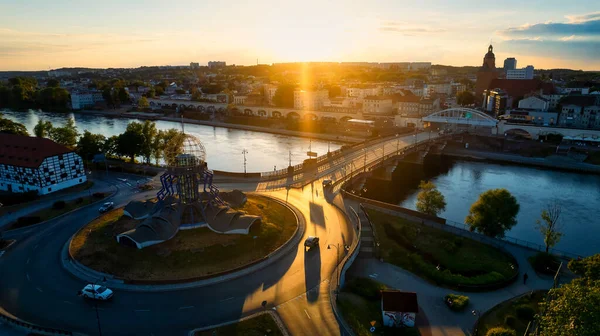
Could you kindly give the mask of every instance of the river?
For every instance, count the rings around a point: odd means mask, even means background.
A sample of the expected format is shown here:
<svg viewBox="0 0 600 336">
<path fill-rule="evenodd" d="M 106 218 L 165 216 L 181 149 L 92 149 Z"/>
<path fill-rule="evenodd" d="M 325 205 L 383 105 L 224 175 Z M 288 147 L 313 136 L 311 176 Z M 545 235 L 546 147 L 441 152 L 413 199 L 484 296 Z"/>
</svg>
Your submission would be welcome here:
<svg viewBox="0 0 600 336">
<path fill-rule="evenodd" d="M 536 221 L 544 207 L 552 200 L 558 200 L 562 206 L 561 222 L 564 235 L 555 248 L 565 251 L 587 256 L 600 252 L 600 218 L 598 214 L 600 207 L 600 176 L 546 170 L 520 166 L 463 161 L 453 161 L 431 178 L 445 198 L 447 203 L 446 210 L 439 216 L 462 224 L 471 206 L 482 192 L 496 188 L 506 188 L 515 196 L 521 207 L 517 217 L 518 223 L 506 235 L 543 245 L 543 239 L 535 227 Z M 418 191 L 413 188 L 398 202 L 401 206 L 412 209 L 416 208 L 416 198 Z"/>
<path fill-rule="evenodd" d="M 289 163 L 289 153 L 291 150 L 291 162 L 293 166 L 308 158 L 306 154 L 310 146 L 312 151 L 321 155 L 326 154 L 328 150 L 333 151 L 341 147 L 342 143 L 337 143 L 296 137 L 267 133 L 191 124 L 185 124 L 185 132 L 199 138 L 205 146 L 209 168 L 216 170 L 239 172 L 244 172 L 244 157 L 242 153 L 245 148 L 248 152 L 246 156 L 247 172 L 262 172 L 285 168 Z M 55 126 L 63 126 L 69 117 L 74 117 L 77 128 L 80 133 L 87 130 L 93 133 L 101 133 L 107 137 L 120 134 L 124 132 L 129 122 L 134 121 L 144 122 L 136 119 L 128 119 L 89 115 L 78 113 L 58 113 L 34 111 L 23 112 L 7 111 L 1 111 L 5 118 L 24 124 L 30 133 L 33 134 L 33 129 L 40 119 L 48 120 Z M 173 128 L 181 129 L 180 123 L 166 121 L 156 121 L 157 129 L 162 130 Z"/>
</svg>

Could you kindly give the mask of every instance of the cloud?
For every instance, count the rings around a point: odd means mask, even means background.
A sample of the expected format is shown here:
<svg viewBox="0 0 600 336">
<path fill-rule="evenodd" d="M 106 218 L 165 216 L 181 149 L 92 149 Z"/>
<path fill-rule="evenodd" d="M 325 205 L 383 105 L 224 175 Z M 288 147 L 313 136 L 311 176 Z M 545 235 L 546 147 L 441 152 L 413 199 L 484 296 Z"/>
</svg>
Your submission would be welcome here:
<svg viewBox="0 0 600 336">
<path fill-rule="evenodd" d="M 515 39 L 502 41 L 502 49 L 509 53 L 513 53 L 518 54 L 534 56 L 542 56 L 546 57 L 550 55 L 554 58 L 569 60 L 584 60 L 588 62 L 590 66 L 599 66 L 600 64 L 596 56 L 600 51 L 600 41 L 581 40 L 575 37 L 558 40 Z"/>
<path fill-rule="evenodd" d="M 442 33 L 447 31 L 444 29 L 419 26 L 415 26 L 405 22 L 393 21 L 387 21 L 383 22 L 379 28 L 379 31 L 385 32 L 389 32 L 400 33 L 409 36 L 420 34 L 427 34 Z"/>
<path fill-rule="evenodd" d="M 600 38 L 600 12 L 576 16 L 568 16 L 569 22 L 559 23 L 552 22 L 533 24 L 529 24 L 518 27 L 511 27 L 499 32 L 499 35 L 507 38 L 538 37 L 560 38 L 572 36 L 578 36 L 594 38 Z"/>
</svg>

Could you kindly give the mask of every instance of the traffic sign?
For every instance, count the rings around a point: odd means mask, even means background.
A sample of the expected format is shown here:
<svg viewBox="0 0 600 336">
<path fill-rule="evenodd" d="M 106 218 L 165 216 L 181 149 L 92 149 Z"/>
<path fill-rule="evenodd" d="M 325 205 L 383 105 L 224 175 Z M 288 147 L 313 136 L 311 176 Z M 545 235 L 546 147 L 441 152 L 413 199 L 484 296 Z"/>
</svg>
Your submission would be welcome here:
<svg viewBox="0 0 600 336">
<path fill-rule="evenodd" d="M 371 326 L 373 326 L 374 327 L 376 323 L 376 321 L 374 320 L 370 322 Z"/>
<path fill-rule="evenodd" d="M 370 330 L 371 333 L 374 333 L 376 329 L 375 327 L 371 327 Z"/>
<path fill-rule="evenodd" d="M 318 156 L 316 152 L 308 151 L 307 154 L 307 156 L 312 157 L 316 157 Z"/>
</svg>

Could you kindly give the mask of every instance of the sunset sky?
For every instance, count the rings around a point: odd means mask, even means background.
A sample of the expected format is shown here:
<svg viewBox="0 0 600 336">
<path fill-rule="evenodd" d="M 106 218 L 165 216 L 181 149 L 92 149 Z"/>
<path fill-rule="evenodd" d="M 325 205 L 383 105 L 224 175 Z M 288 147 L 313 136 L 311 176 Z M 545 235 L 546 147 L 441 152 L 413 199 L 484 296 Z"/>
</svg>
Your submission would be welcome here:
<svg viewBox="0 0 600 336">
<path fill-rule="evenodd" d="M 501 2 L 456 0 L 452 1 L 406 1 L 400 0 L 340 1 L 269 1 L 265 0 L 243 1 L 153 1 L 130 1 L 0 0 L 0 70 L 45 70 L 63 67 L 136 67 L 144 65 L 176 65 L 221 60 L 231 64 L 250 64 L 300 61 L 369 61 L 373 62 L 422 61 L 450 65 L 480 65 L 489 43 L 493 41 L 498 65 L 507 57 L 517 57 L 519 68 L 531 64 L 538 68 L 568 68 L 600 71 L 600 2 L 583 0 L 566 1 L 544 0 L 524 1 L 506 0 Z"/>
</svg>

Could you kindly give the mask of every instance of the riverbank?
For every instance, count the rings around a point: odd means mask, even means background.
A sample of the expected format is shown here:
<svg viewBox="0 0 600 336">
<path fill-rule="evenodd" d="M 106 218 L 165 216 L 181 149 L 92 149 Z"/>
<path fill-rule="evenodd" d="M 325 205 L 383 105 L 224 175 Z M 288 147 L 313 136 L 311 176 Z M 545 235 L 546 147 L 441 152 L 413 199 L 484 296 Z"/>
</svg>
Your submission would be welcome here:
<svg viewBox="0 0 600 336">
<path fill-rule="evenodd" d="M 176 122 L 183 122 L 187 124 L 203 125 L 208 126 L 243 130 L 298 137 L 316 139 L 327 141 L 332 141 L 342 143 L 357 143 L 365 141 L 367 139 L 355 137 L 334 135 L 318 133 L 313 133 L 274 128 L 236 124 L 205 120 L 200 120 L 185 118 L 165 117 L 164 115 L 157 113 L 133 112 L 128 112 L 124 109 L 112 110 L 93 111 L 87 110 L 73 111 L 73 113 L 92 115 L 107 116 L 117 118 L 149 120 L 158 120 Z"/>
<path fill-rule="evenodd" d="M 459 149 L 448 147 L 443 151 L 442 155 L 450 157 L 473 161 L 485 162 L 506 163 L 558 170 L 582 173 L 600 174 L 600 166 L 586 163 L 578 162 L 565 156 L 554 155 L 544 158 L 525 157 L 518 155 L 474 150 L 464 149 Z"/>
</svg>

